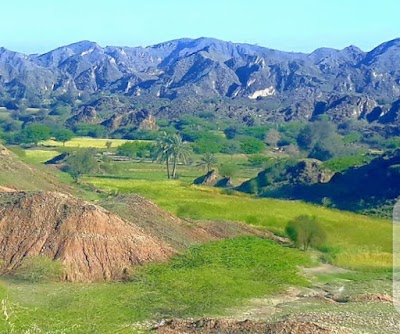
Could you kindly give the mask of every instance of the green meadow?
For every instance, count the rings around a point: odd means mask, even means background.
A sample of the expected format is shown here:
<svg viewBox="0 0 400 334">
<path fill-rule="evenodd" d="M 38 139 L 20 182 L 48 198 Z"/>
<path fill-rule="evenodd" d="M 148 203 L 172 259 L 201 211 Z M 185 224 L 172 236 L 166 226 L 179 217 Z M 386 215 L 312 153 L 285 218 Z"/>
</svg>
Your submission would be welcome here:
<svg viewBox="0 0 400 334">
<path fill-rule="evenodd" d="M 190 317 L 223 314 L 227 308 L 237 305 L 249 298 L 274 294 L 283 291 L 290 286 L 306 286 L 308 282 L 298 274 L 298 266 L 309 266 L 313 264 L 308 255 L 298 250 L 280 246 L 271 241 L 254 237 L 240 237 L 235 239 L 213 242 L 205 245 L 193 247 L 184 254 L 176 257 L 163 264 L 151 264 L 136 269 L 131 275 L 131 281 L 124 283 L 67 284 L 59 283 L 30 283 L 18 281 L 2 280 L 0 287 L 0 297 L 3 301 L 3 308 L 9 315 L 9 319 L 0 321 L 0 331 L 7 333 L 86 333 L 136 333 L 136 322 L 147 320 L 155 320 L 167 317 Z"/>
<path fill-rule="evenodd" d="M 222 190 L 200 186 L 196 186 L 180 181 L 155 181 L 109 178 L 103 177 L 87 177 L 84 181 L 106 191 L 117 191 L 123 193 L 137 193 L 153 200 L 159 205 L 170 212 L 182 217 L 197 219 L 218 219 L 245 222 L 278 232 L 282 234 L 288 221 L 300 215 L 305 214 L 316 216 L 326 230 L 328 237 L 328 245 L 326 249 L 333 257 L 334 264 L 348 268 L 364 270 L 381 271 L 391 270 L 392 262 L 392 224 L 387 221 L 323 207 L 296 201 L 286 201 L 253 197 L 239 193 L 227 194 Z"/>
</svg>

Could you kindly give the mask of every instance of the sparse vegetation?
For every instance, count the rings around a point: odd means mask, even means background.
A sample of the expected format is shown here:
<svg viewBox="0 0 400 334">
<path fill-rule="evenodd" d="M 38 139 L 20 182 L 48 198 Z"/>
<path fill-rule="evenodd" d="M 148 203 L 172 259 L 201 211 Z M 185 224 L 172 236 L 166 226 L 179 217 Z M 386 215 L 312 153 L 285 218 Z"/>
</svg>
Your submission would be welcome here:
<svg viewBox="0 0 400 334">
<path fill-rule="evenodd" d="M 63 272 L 63 267 L 61 262 L 53 260 L 45 256 L 29 256 L 24 259 L 20 267 L 19 266 L 13 275 L 13 277 L 19 280 L 28 282 L 33 283 L 44 283 L 48 282 L 57 281 L 61 279 Z"/>
<path fill-rule="evenodd" d="M 83 175 L 96 171 L 99 167 L 99 163 L 95 156 L 95 151 L 92 149 L 85 149 L 76 152 L 72 154 L 68 157 L 66 161 L 67 165 L 66 170 L 68 174 L 69 173 L 76 183 L 79 183 Z"/>
<path fill-rule="evenodd" d="M 302 248 L 305 252 L 311 247 L 322 246 L 326 239 L 326 234 L 317 220 L 316 217 L 304 215 L 297 217 L 289 222 L 286 227 L 285 230 L 291 240 L 295 243 L 297 247 Z"/>
</svg>

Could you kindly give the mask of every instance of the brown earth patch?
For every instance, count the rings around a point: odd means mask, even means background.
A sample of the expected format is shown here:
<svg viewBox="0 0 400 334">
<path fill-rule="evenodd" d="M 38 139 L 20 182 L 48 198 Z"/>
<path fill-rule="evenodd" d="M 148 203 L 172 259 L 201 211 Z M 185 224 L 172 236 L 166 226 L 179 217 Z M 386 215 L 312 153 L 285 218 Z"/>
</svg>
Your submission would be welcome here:
<svg viewBox="0 0 400 334">
<path fill-rule="evenodd" d="M 164 242 L 148 234 L 141 228 L 132 223 L 127 222 L 116 215 L 98 206 L 80 200 L 71 196 L 53 192 L 14 192 L 12 193 L 0 193 L 0 258 L 2 265 L 1 272 L 4 274 L 11 273 L 20 266 L 22 261 L 29 256 L 46 256 L 52 259 L 61 261 L 64 265 L 65 270 L 64 279 L 68 281 L 90 282 L 91 281 L 120 279 L 129 267 L 155 261 L 162 261 L 175 254 L 175 250 Z"/>
<path fill-rule="evenodd" d="M 162 334 L 193 334 L 198 333 L 217 334 L 242 334 L 242 333 L 265 334 L 331 334 L 335 333 L 340 334 L 344 334 L 348 332 L 330 329 L 311 322 L 285 321 L 274 323 L 258 322 L 247 320 L 239 322 L 235 321 L 216 319 L 184 320 L 177 319 L 164 322 L 152 329 L 156 332 Z"/>
</svg>

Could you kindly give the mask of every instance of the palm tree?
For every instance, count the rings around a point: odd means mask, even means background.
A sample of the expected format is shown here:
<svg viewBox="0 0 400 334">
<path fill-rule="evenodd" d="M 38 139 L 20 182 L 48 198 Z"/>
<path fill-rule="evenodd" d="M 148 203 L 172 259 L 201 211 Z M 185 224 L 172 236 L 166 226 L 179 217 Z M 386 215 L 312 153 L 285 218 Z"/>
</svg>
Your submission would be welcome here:
<svg viewBox="0 0 400 334">
<path fill-rule="evenodd" d="M 156 143 L 156 159 L 161 162 L 166 162 L 167 172 L 168 179 L 176 178 L 177 165 L 179 161 L 186 162 L 191 152 L 190 146 L 182 140 L 182 137 L 178 134 L 168 134 L 163 132 L 159 138 Z M 171 162 L 173 166 L 172 175 L 170 171 L 170 166 Z"/>
<path fill-rule="evenodd" d="M 208 173 L 217 165 L 218 161 L 214 154 L 210 153 L 207 153 L 202 156 L 198 165 L 201 166 L 202 166 L 207 170 L 207 174 Z"/>
<path fill-rule="evenodd" d="M 178 162 L 182 161 L 182 162 L 186 163 L 189 156 L 191 152 L 191 149 L 188 143 L 184 142 L 179 134 L 173 134 L 169 139 L 170 147 L 170 151 L 173 165 L 172 178 L 175 179 L 176 177 L 177 166 Z"/>
<path fill-rule="evenodd" d="M 165 132 L 162 132 L 155 145 L 156 148 L 155 153 L 155 159 L 160 162 L 166 162 L 167 174 L 168 179 L 171 179 L 170 170 L 171 146 L 170 139 L 171 135 L 169 135 Z"/>
</svg>

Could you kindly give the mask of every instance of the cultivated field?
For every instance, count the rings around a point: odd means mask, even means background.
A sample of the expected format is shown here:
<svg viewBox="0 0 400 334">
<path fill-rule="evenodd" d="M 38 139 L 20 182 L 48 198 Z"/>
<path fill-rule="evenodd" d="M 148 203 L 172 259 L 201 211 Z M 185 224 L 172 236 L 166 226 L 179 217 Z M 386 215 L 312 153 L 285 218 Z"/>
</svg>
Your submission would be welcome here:
<svg viewBox="0 0 400 334">
<path fill-rule="evenodd" d="M 49 147 L 59 147 L 61 146 L 78 148 L 92 148 L 105 149 L 107 141 L 112 143 L 111 148 L 115 148 L 127 142 L 137 142 L 137 140 L 110 139 L 104 139 L 84 137 L 76 137 L 69 141 L 64 144 L 63 143 L 52 140 L 45 141 L 41 143 L 42 146 Z"/>
</svg>

